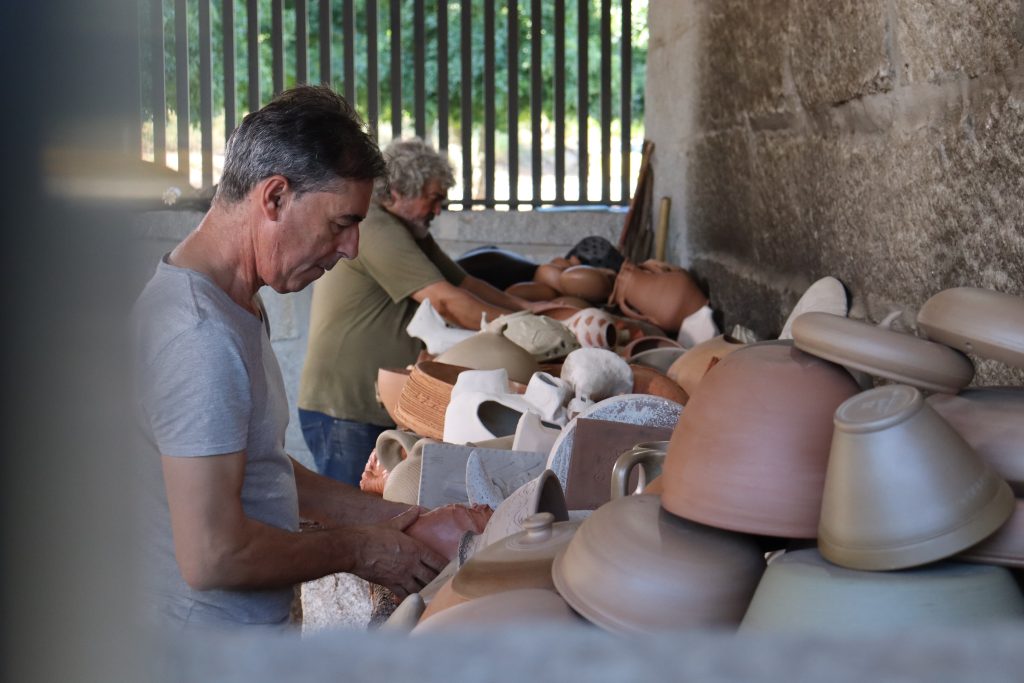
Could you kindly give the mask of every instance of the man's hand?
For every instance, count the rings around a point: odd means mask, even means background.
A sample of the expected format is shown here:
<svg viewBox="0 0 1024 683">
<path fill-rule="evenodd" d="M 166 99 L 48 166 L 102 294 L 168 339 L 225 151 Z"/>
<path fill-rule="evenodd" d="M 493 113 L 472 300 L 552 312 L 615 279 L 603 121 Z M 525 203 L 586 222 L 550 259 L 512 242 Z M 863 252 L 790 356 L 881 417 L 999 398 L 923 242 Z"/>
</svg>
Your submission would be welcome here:
<svg viewBox="0 0 1024 683">
<path fill-rule="evenodd" d="M 376 525 L 352 527 L 336 530 L 337 533 L 345 534 L 352 550 L 353 562 L 351 572 L 369 581 L 383 585 L 392 591 L 400 598 L 418 591 L 438 574 L 448 561 L 421 542 L 403 533 L 420 515 L 420 508 L 412 507 L 396 517 Z"/>
</svg>

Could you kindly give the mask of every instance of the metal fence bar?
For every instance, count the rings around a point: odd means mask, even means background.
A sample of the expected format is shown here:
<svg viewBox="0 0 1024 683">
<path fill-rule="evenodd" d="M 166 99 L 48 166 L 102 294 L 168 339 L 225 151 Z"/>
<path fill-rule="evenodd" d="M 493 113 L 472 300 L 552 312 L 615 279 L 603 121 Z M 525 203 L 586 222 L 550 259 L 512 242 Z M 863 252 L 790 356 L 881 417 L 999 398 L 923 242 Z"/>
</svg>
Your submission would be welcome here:
<svg viewBox="0 0 1024 683">
<path fill-rule="evenodd" d="M 472 199 L 472 47 L 472 0 L 461 0 L 461 38 L 460 42 L 461 62 L 461 109 L 460 122 L 462 149 L 462 160 L 463 190 L 464 200 L 468 202 Z"/>
<path fill-rule="evenodd" d="M 200 123 L 201 141 L 201 180 L 203 188 L 213 186 L 213 133 L 212 129 L 213 107 L 212 51 L 211 38 L 210 0 L 198 0 L 199 46 L 199 70 Z"/>
<path fill-rule="evenodd" d="M 495 195 L 495 170 L 496 166 L 495 151 L 496 108 L 495 61 L 495 8 L 493 2 L 484 2 L 484 125 L 483 129 L 484 137 L 484 163 L 485 197 L 488 206 L 493 206 Z"/>
<path fill-rule="evenodd" d="M 508 73 L 508 164 L 509 186 L 509 201 L 510 207 L 514 208 L 518 206 L 519 155 L 519 103 L 518 99 L 519 83 L 518 79 L 520 58 L 519 33 L 519 13 L 518 0 L 508 0 L 508 16 L 507 39 L 508 55 L 507 59 Z"/>
<path fill-rule="evenodd" d="M 566 72 L 565 49 L 565 0 L 556 0 L 555 7 L 555 15 L 554 38 L 555 42 L 554 55 L 554 103 L 553 110 L 555 129 L 555 199 L 556 203 L 564 202 L 565 166 L 565 119 L 566 115 L 565 106 L 565 88 Z"/>
<path fill-rule="evenodd" d="M 391 42 L 390 82 L 391 96 L 391 117 L 392 139 L 397 139 L 401 137 L 402 123 L 402 94 L 401 87 L 402 81 L 401 48 L 401 0 L 391 0 L 390 22 Z"/>
<path fill-rule="evenodd" d="M 318 38 L 319 58 L 319 69 L 320 83 L 329 86 L 331 82 L 331 56 L 332 16 L 330 0 L 319 0 Z"/>
<path fill-rule="evenodd" d="M 248 112 L 254 112 L 260 108 L 259 51 L 259 38 L 260 34 L 259 17 L 259 0 L 247 0 L 247 34 L 248 96 Z"/>
<path fill-rule="evenodd" d="M 578 50 L 577 61 L 577 95 L 578 155 L 579 200 L 586 202 L 588 198 L 588 174 L 589 156 L 588 141 L 589 99 L 588 76 L 589 63 L 588 56 L 589 26 L 589 0 L 578 0 L 577 29 Z"/>
<path fill-rule="evenodd" d="M 149 25 L 151 45 L 151 106 L 153 117 L 154 160 L 156 164 L 166 166 L 166 113 L 167 107 L 166 103 L 164 45 L 162 0 L 151 0 L 150 5 Z"/>
<path fill-rule="evenodd" d="M 355 9 L 353 0 L 344 0 L 343 7 L 343 27 L 344 81 L 344 95 L 351 105 L 355 106 L 357 88 L 355 62 L 355 38 L 356 28 Z"/>
<path fill-rule="evenodd" d="M 234 22 L 234 0 L 222 0 L 221 15 L 222 26 L 223 64 L 223 82 L 225 129 L 225 140 L 231 136 L 236 124 L 235 57 Z"/>
<path fill-rule="evenodd" d="M 414 115 L 415 135 L 421 138 L 426 138 L 426 115 L 425 72 L 426 53 L 425 36 L 425 13 L 424 0 L 414 0 Z"/>
<path fill-rule="evenodd" d="M 367 82 L 368 94 L 367 113 L 370 131 L 376 139 L 379 133 L 379 105 L 378 54 L 378 5 L 376 0 L 367 0 L 366 5 L 367 40 Z"/>
<path fill-rule="evenodd" d="M 187 178 L 189 177 L 189 127 L 190 105 L 189 96 L 187 4 L 186 0 L 175 0 L 175 49 L 176 53 L 175 78 L 177 129 L 178 171 Z"/>
<path fill-rule="evenodd" d="M 272 26 L 271 33 L 272 55 L 272 80 L 273 96 L 278 94 L 284 90 L 284 60 L 283 37 L 283 0 L 272 0 Z"/>
<path fill-rule="evenodd" d="M 297 84 L 303 84 L 308 82 L 308 13 L 306 0 L 295 0 L 295 23 L 296 45 L 296 70 L 295 79 Z"/>
<path fill-rule="evenodd" d="M 543 80 L 542 79 L 542 5 L 541 0 L 531 0 L 531 81 L 530 96 L 531 118 L 532 202 L 537 202 L 541 196 L 542 158 L 542 136 L 541 125 Z"/>
<path fill-rule="evenodd" d="M 441 153 L 446 155 L 449 144 L 449 110 L 448 105 L 449 91 L 448 68 L 448 4 L 446 0 L 437 0 L 437 29 L 438 33 L 437 48 L 437 70 L 438 80 L 437 84 L 438 130 L 438 147 Z"/>
<path fill-rule="evenodd" d="M 611 35 L 611 0 L 601 0 L 601 65 L 600 69 L 601 77 L 601 189 L 601 202 L 610 203 L 610 175 L 611 141 L 612 96 L 611 67 L 612 52 Z"/>
<path fill-rule="evenodd" d="M 622 32 L 620 41 L 621 89 L 620 123 L 621 127 L 621 192 L 620 201 L 625 202 L 630 200 L 631 154 L 632 96 L 632 51 L 631 47 L 632 29 L 631 0 L 621 0 L 622 6 Z"/>
</svg>

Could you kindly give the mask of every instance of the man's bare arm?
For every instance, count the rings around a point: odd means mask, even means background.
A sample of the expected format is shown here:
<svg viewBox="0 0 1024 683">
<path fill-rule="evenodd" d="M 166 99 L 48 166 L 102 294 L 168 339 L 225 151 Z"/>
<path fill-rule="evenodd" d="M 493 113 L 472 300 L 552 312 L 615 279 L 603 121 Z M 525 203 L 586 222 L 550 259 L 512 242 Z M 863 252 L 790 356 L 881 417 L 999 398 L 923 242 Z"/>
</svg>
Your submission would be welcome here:
<svg viewBox="0 0 1024 683">
<path fill-rule="evenodd" d="M 365 493 L 357 488 L 314 472 L 292 459 L 298 494 L 300 514 L 303 518 L 313 520 L 329 526 L 371 524 L 387 521 L 405 512 L 411 507 L 407 504 L 385 501 L 381 497 Z"/>
<path fill-rule="evenodd" d="M 420 303 L 429 298 L 433 307 L 448 322 L 466 329 L 479 330 L 482 313 L 486 313 L 489 321 L 518 309 L 513 309 L 494 305 L 478 297 L 466 289 L 453 285 L 446 281 L 442 280 L 430 284 L 413 293 L 412 298 Z"/>
</svg>

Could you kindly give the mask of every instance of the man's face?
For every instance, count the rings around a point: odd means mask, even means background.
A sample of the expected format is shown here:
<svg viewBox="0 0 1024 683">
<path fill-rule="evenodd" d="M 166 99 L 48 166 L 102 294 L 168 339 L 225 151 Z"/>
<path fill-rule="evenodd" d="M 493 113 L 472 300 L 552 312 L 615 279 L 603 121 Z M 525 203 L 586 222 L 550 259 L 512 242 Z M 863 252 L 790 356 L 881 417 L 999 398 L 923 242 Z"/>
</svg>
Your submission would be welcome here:
<svg viewBox="0 0 1024 683">
<path fill-rule="evenodd" d="M 368 209 L 373 183 L 369 181 L 339 180 L 324 191 L 310 192 L 297 196 L 289 188 L 280 195 L 276 219 L 261 234 L 260 242 L 257 246 L 257 268 L 260 279 L 277 292 L 294 292 L 303 289 L 330 269 L 342 258 L 355 258 L 358 254 L 359 224 L 364 218 Z"/>
<path fill-rule="evenodd" d="M 404 197 L 392 191 L 392 201 L 387 207 L 388 211 L 403 220 L 411 229 L 415 237 L 421 239 L 427 235 L 430 223 L 441 211 L 442 204 L 447 197 L 440 180 L 432 179 L 426 183 L 420 197 Z"/>
</svg>

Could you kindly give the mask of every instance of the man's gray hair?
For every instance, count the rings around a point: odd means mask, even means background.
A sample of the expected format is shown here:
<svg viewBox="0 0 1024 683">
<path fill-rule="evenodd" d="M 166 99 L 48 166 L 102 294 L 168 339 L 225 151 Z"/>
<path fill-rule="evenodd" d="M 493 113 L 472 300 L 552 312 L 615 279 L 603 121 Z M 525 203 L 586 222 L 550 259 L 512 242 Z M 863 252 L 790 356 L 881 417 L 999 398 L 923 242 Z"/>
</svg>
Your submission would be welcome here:
<svg viewBox="0 0 1024 683">
<path fill-rule="evenodd" d="M 387 203 L 390 199 L 392 190 L 401 197 L 415 198 L 420 196 L 429 181 L 438 180 L 442 186 L 441 191 L 445 192 L 454 185 L 454 175 L 450 162 L 419 137 L 393 140 L 383 151 L 387 169 L 386 180 L 378 179 L 375 189 L 375 197 L 382 203 Z"/>
</svg>

